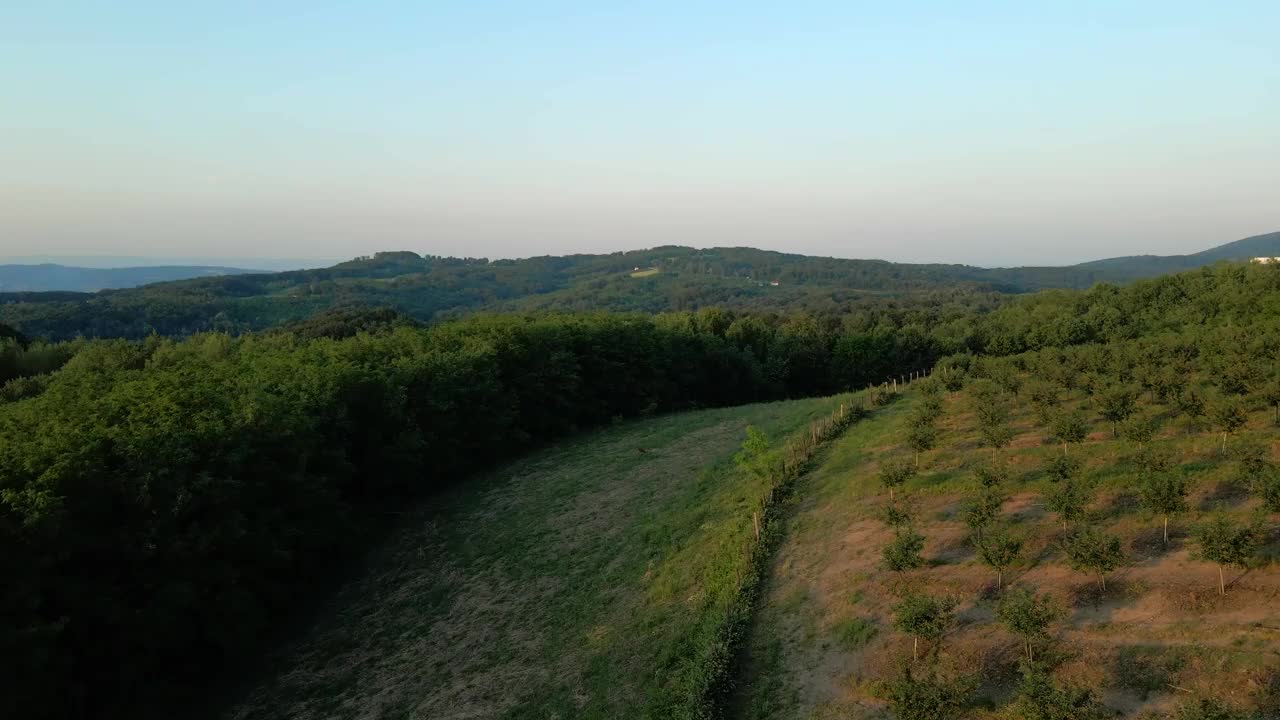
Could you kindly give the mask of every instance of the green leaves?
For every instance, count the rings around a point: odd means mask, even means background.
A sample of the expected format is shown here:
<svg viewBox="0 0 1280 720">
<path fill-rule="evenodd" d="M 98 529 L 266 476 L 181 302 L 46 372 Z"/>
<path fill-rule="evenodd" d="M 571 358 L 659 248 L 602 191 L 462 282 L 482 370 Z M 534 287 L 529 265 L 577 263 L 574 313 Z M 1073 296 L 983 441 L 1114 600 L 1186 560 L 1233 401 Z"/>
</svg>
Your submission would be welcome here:
<svg viewBox="0 0 1280 720">
<path fill-rule="evenodd" d="M 1013 633 L 1020 636 L 1024 641 L 1029 661 L 1034 661 L 1033 642 L 1037 639 L 1043 637 L 1049 625 L 1062 616 L 1062 610 L 1047 596 L 1037 595 L 1032 589 L 1025 587 L 1018 587 L 1010 590 L 1002 597 L 996 609 L 996 619 Z"/>
<path fill-rule="evenodd" d="M 1064 545 L 1064 550 L 1071 567 L 1077 571 L 1094 573 L 1098 576 L 1101 588 L 1105 590 L 1105 576 L 1119 567 L 1127 560 L 1119 538 L 1091 527 L 1086 527 L 1075 532 L 1069 537 Z"/>
<path fill-rule="evenodd" d="M 979 532 L 992 523 L 1000 516 L 1001 509 L 1006 499 L 1004 495 L 994 488 L 984 488 L 964 502 L 961 512 L 961 516 L 966 525 L 971 529 Z"/>
<path fill-rule="evenodd" d="M 1084 517 L 1087 504 L 1091 498 L 1091 494 L 1087 485 L 1083 481 L 1074 480 L 1059 483 L 1049 491 L 1045 499 L 1046 508 L 1053 512 L 1057 513 L 1064 526 L 1064 531 L 1069 523 L 1078 521 Z"/>
<path fill-rule="evenodd" d="M 954 611 L 957 605 L 955 598 L 949 597 L 937 598 L 913 592 L 893 607 L 894 617 L 893 624 L 894 628 L 919 640 L 924 640 L 934 643 L 933 650 L 937 650 L 937 642 L 954 623 Z M 913 647 L 918 647 L 918 643 L 913 643 Z"/>
<path fill-rule="evenodd" d="M 901 720 L 955 720 L 967 704 L 976 684 L 974 678 L 967 676 L 952 680 L 944 679 L 933 667 L 921 673 L 904 664 L 896 678 L 888 683 L 884 689 L 884 695 L 895 717 Z"/>
<path fill-rule="evenodd" d="M 881 484 L 893 494 L 896 489 L 900 487 L 915 474 L 915 466 L 909 461 L 905 459 L 886 459 L 881 463 L 878 475 Z"/>
<path fill-rule="evenodd" d="M 1023 545 L 1023 540 L 1012 532 L 1009 528 L 1002 526 L 982 533 L 977 544 L 978 555 L 982 562 L 998 572 L 998 587 L 1003 587 L 1003 572 L 1019 560 Z"/>
<path fill-rule="evenodd" d="M 893 540 L 882 550 L 884 567 L 893 571 L 903 571 L 923 567 L 926 563 L 921 555 L 924 545 L 924 537 L 918 533 L 910 526 L 895 529 Z"/>
<path fill-rule="evenodd" d="M 1198 558 L 1221 565 L 1234 565 L 1245 569 L 1254 558 L 1262 539 L 1262 534 L 1257 524 L 1238 523 L 1225 514 L 1217 514 L 1194 528 L 1194 536 L 1198 546 Z"/>
</svg>

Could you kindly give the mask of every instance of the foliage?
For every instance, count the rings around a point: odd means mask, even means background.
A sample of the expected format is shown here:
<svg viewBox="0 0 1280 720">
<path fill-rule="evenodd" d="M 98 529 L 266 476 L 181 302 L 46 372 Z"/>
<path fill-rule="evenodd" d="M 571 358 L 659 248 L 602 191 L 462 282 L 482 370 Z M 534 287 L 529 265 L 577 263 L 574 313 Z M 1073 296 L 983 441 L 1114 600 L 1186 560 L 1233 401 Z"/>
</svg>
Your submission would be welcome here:
<svg viewBox="0 0 1280 720">
<path fill-rule="evenodd" d="M 1194 537 L 1198 543 L 1198 558 L 1219 565 L 1220 593 L 1225 593 L 1225 584 L 1222 575 L 1222 567 L 1231 565 L 1247 568 L 1254 559 L 1262 539 L 1262 534 L 1258 525 L 1237 523 L 1224 514 L 1215 514 L 1211 519 L 1198 525 L 1194 531 Z"/>
<path fill-rule="evenodd" d="M 1128 419 L 1135 412 L 1138 392 L 1135 388 L 1122 384 L 1114 384 L 1106 387 L 1098 394 L 1100 412 L 1103 418 L 1112 423 L 1113 429 L 1113 435 L 1117 434 L 1116 428 L 1118 424 Z"/>
<path fill-rule="evenodd" d="M 918 424 L 909 427 L 906 437 L 906 442 L 915 454 L 915 463 L 918 468 L 920 453 L 933 449 L 937 445 L 938 431 L 932 425 Z"/>
<path fill-rule="evenodd" d="M 880 512 L 880 518 L 884 523 L 890 527 L 896 528 L 910 524 L 912 521 L 912 514 L 909 507 L 904 503 L 894 502 L 889 502 L 884 505 Z"/>
<path fill-rule="evenodd" d="M 883 548 L 883 560 L 885 568 L 895 571 L 903 571 L 923 567 L 925 562 L 921 554 L 924 546 L 924 537 L 908 526 L 899 528 L 895 530 L 893 539 Z"/>
<path fill-rule="evenodd" d="M 984 487 L 991 488 L 998 487 L 1008 482 L 1010 478 L 1010 473 L 1007 466 L 996 463 L 994 464 L 985 464 L 977 466 L 974 470 L 974 474 L 980 485 Z"/>
<path fill-rule="evenodd" d="M 1242 399 L 1234 395 L 1227 395 L 1219 398 L 1209 406 L 1208 413 L 1214 425 L 1223 435 L 1223 449 L 1226 450 L 1226 437 L 1243 427 L 1248 419 L 1247 410 Z"/>
<path fill-rule="evenodd" d="M 776 471 L 776 457 L 770 453 L 770 443 L 766 434 L 753 426 L 747 426 L 746 431 L 746 436 L 739 451 L 734 455 L 734 463 L 745 472 L 758 478 L 767 477 Z"/>
<path fill-rule="evenodd" d="M 1121 437 L 1138 446 L 1144 446 L 1152 440 L 1158 429 L 1157 419 L 1152 415 L 1140 412 L 1135 412 L 1120 423 L 1119 430 Z"/>
<path fill-rule="evenodd" d="M 998 572 L 998 588 L 1003 587 L 1003 573 L 1019 559 L 1023 545 L 1022 539 L 1014 535 L 1008 527 L 1001 527 L 982 533 L 977 544 L 978 555 L 982 562 Z"/>
<path fill-rule="evenodd" d="M 981 537 L 983 529 L 998 519 L 1006 497 L 994 487 L 985 487 L 965 501 L 961 511 L 962 518 L 967 526 Z"/>
<path fill-rule="evenodd" d="M 1019 686 L 1018 697 L 1015 703 L 1019 718 L 1026 720 L 1101 720 L 1112 714 L 1098 701 L 1089 689 L 1058 686 L 1044 671 L 1029 668 Z"/>
<path fill-rule="evenodd" d="M 1067 482 L 1078 477 L 1083 467 L 1083 462 L 1077 457 L 1064 454 L 1054 454 L 1047 459 L 1044 468 L 1046 476 L 1055 483 Z"/>
<path fill-rule="evenodd" d="M 954 612 L 958 602 L 952 597 L 936 598 L 913 592 L 893 607 L 894 616 L 893 625 L 896 630 L 912 636 L 917 640 L 925 640 L 933 644 L 935 651 L 937 642 L 954 623 Z"/>
<path fill-rule="evenodd" d="M 0 543 L 7 583 L 0 595 L 0 612 L 13 632 L 0 632 L 0 654 L 17 660 L 0 701 L 0 714 L 17 717 L 64 716 L 92 701 L 98 715 L 128 714 L 131 705 L 191 696 L 207 684 L 209 670 L 253 652 L 281 619 L 296 612 L 295 599 L 318 590 L 338 562 L 360 551 L 384 521 L 383 508 L 440 491 L 487 465 L 578 429 L 653 412 L 777 397 L 784 391 L 765 374 L 758 360 L 712 330 L 696 331 L 691 317 L 588 316 L 584 317 L 487 317 L 421 329 L 403 326 L 336 339 L 283 333 L 234 338 L 216 333 L 184 340 L 106 341 L 63 345 L 59 369 L 0 405 Z M 127 690 L 158 676 L 150 694 Z M 749 465 L 766 456 L 750 448 Z"/>
<path fill-rule="evenodd" d="M 1169 472 L 1148 472 L 1143 475 L 1139 484 L 1139 497 L 1143 506 L 1152 513 L 1164 516 L 1164 543 L 1168 543 L 1168 533 L 1167 528 L 1169 516 L 1184 511 L 1186 507 L 1187 486 L 1185 480 L 1182 476 Z"/>
<path fill-rule="evenodd" d="M 1011 632 L 1022 638 L 1029 662 L 1034 661 L 1033 645 L 1036 640 L 1044 637 L 1048 627 L 1062 615 L 1061 609 L 1046 595 L 1038 595 L 1030 588 L 1023 586 L 1013 588 L 1002 597 L 996 609 L 996 618 Z"/>
<path fill-rule="evenodd" d="M 900 487 L 915 474 L 915 465 L 906 459 L 887 459 L 881 463 L 878 475 L 881 484 L 890 491 L 892 497 L 896 489 Z"/>
<path fill-rule="evenodd" d="M 1090 572 L 1097 575 L 1101 587 L 1105 590 L 1105 581 L 1106 575 L 1118 568 L 1127 560 L 1119 538 L 1091 527 L 1086 527 L 1075 532 L 1067 539 L 1064 548 L 1070 566 L 1077 571 Z"/>
<path fill-rule="evenodd" d="M 888 683 L 885 689 L 885 696 L 895 717 L 901 720 L 954 720 L 967 704 L 975 685 L 974 679 L 966 677 L 948 681 L 940 677 L 935 668 L 931 668 L 919 675 L 908 665 L 904 665 L 896 678 Z"/>
<path fill-rule="evenodd" d="M 1070 523 L 1080 521 L 1085 515 L 1087 505 L 1091 498 L 1091 494 L 1086 484 L 1080 481 L 1074 480 L 1060 483 L 1050 490 L 1045 499 L 1045 505 L 1047 509 L 1058 514 L 1063 524 L 1065 530 Z"/>
</svg>

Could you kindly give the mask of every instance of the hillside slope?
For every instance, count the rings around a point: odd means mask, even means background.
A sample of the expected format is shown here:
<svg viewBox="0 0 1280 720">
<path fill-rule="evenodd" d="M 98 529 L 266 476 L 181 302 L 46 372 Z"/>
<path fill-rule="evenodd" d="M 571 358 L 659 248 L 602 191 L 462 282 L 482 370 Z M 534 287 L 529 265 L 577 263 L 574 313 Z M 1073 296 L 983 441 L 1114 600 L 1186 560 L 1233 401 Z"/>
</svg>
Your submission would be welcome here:
<svg viewBox="0 0 1280 720">
<path fill-rule="evenodd" d="M 921 264 L 806 256 L 745 248 L 700 249 L 672 246 L 603 255 L 544 256 L 515 260 L 425 257 L 409 252 L 386 252 L 321 269 L 199 278 L 89 294 L 0 293 L 0 320 L 35 338 L 67 339 L 78 336 L 141 338 L 150 334 L 183 335 L 209 330 L 237 332 L 268 329 L 330 311 L 362 307 L 393 309 L 422 322 L 479 311 L 629 311 L 653 313 L 715 306 L 771 312 L 798 311 L 845 313 L 909 298 L 935 304 L 957 300 L 974 305 L 998 293 L 1022 293 L 1051 288 L 1086 288 L 1103 281 L 1119 283 L 1208 264 L 1223 259 L 1280 254 L 1280 233 L 1272 233 L 1188 256 L 1116 259 L 1067 267 L 983 268 L 961 265 Z"/>
<path fill-rule="evenodd" d="M 723 614 L 735 603 L 734 577 L 744 573 L 741 550 L 751 531 L 751 514 L 764 490 L 760 479 L 743 473 L 730 461 L 749 424 L 762 429 L 776 441 L 833 410 L 844 398 L 827 398 L 693 412 L 620 425 L 568 441 L 507 466 L 441 500 L 431 511 L 411 511 L 364 576 L 337 596 L 321 620 L 293 651 L 278 659 L 276 672 L 227 717 L 239 719 L 265 718 L 540 718 L 687 717 L 687 698 L 697 687 L 699 646 L 712 642 Z"/>
<path fill-rule="evenodd" d="M 999 458 L 1009 477 L 997 487 L 1000 516 L 986 527 L 989 534 L 1005 526 L 1021 543 L 1020 554 L 997 588 L 997 573 L 980 559 L 978 539 L 966 524 L 966 507 L 982 490 L 975 472 L 992 461 L 979 429 L 974 391 L 968 389 L 943 397 L 936 447 L 921 454 L 919 472 L 897 492 L 898 507 L 909 508 L 913 526 L 924 538 L 922 567 L 893 573 L 881 553 L 895 536 L 884 512 L 892 503 L 878 476 L 882 466 L 913 454 L 904 442 L 922 399 L 914 389 L 874 420 L 861 423 L 835 442 L 823 461 L 797 488 L 798 503 L 775 561 L 752 637 L 748 679 L 737 709 L 740 720 L 888 719 L 884 688 L 905 666 L 924 668 L 926 656 L 946 673 L 975 679 L 970 718 L 990 720 L 1020 717 L 1016 705 L 1023 644 L 995 617 L 1000 598 L 1011 586 L 1032 588 L 1050 598 L 1061 614 L 1035 643 L 1038 662 L 1062 686 L 1091 689 L 1108 717 L 1165 718 L 1181 703 L 1200 697 L 1260 710 L 1259 720 L 1280 709 L 1280 574 L 1267 565 L 1280 557 L 1280 513 L 1267 511 L 1242 477 L 1240 449 L 1260 447 L 1266 462 L 1275 459 L 1272 409 L 1252 412 L 1224 455 L 1220 438 L 1205 422 L 1188 426 L 1170 401 L 1140 400 L 1140 413 L 1159 424 L 1150 448 L 1188 482 L 1187 508 L 1171 518 L 1169 544 L 1161 542 L 1161 517 L 1144 508 L 1141 498 L 1141 448 L 1113 436 L 1099 406 L 1082 389 L 1063 394 L 1058 411 L 1082 413 L 1090 433 L 1070 454 L 1082 463 L 1077 479 L 1055 482 L 1045 470 L 1062 451 L 1024 393 L 1012 399 L 1011 441 Z M 1254 517 L 1266 527 L 1255 566 L 1226 570 L 1227 594 L 1219 596 L 1217 566 L 1198 557 L 1194 528 L 1219 512 L 1245 523 Z M 895 628 L 895 606 L 913 594 L 957 599 L 955 622 L 938 643 L 921 643 L 921 659 L 913 662 L 912 637 Z M 1071 534 L 1087 524 L 1118 537 L 1125 557 L 1100 591 L 1096 575 L 1074 570 L 1063 549 Z M 1084 512 L 1066 532 L 1050 498 L 1068 481 L 1088 487 Z M 1223 714 L 1186 717 L 1247 717 Z"/>
<path fill-rule="evenodd" d="M 253 273 L 257 271 L 229 267 L 207 266 L 161 266 L 106 268 L 90 268 L 51 264 L 26 265 L 22 264 L 2 264 L 0 268 L 0 292 L 49 292 L 53 291 L 94 292 L 105 289 L 132 288 L 148 284 L 204 277 L 215 277 Z"/>
<path fill-rule="evenodd" d="M 1256 257 L 1280 256 L 1280 231 L 1242 239 L 1193 254 L 1166 256 L 1131 256 L 1105 259 L 1083 263 L 1073 266 L 1077 270 L 1094 274 L 1098 281 L 1124 282 L 1192 269 L 1222 261 L 1244 261 Z"/>
</svg>

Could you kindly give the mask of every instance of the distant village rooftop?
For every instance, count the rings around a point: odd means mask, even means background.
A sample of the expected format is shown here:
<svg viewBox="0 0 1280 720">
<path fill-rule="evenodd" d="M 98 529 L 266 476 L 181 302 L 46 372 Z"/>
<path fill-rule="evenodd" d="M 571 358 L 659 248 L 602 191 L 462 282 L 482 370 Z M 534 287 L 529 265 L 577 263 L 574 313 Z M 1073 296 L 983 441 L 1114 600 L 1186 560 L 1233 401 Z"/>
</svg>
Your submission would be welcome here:
<svg viewBox="0 0 1280 720">
<path fill-rule="evenodd" d="M 1265 264 L 1280 264 L 1280 257 L 1276 257 L 1253 257 L 1250 261 L 1254 263 Z"/>
</svg>

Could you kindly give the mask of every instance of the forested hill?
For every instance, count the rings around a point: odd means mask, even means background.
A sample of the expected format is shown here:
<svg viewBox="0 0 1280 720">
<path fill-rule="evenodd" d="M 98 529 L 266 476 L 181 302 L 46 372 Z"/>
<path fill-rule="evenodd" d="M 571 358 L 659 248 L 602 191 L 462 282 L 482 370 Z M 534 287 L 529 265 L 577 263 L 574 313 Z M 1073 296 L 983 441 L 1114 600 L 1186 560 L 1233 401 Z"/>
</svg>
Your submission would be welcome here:
<svg viewBox="0 0 1280 720">
<path fill-rule="evenodd" d="M 35 292 L 52 291 L 95 292 L 102 289 L 131 288 L 153 283 L 180 280 L 198 277 L 211 277 L 252 273 L 257 271 L 231 267 L 209 266 L 163 266 L 104 268 L 89 268 L 46 263 L 37 265 L 15 264 L 0 264 L 0 292 Z"/>
<path fill-rule="evenodd" d="M 303 320 L 326 311 L 359 308 L 389 308 L 424 322 L 474 311 L 678 311 L 710 306 L 759 311 L 847 312 L 908 295 L 946 302 L 963 296 L 967 305 L 993 293 L 1019 293 L 1051 288 L 1085 288 L 1102 281 L 1117 283 L 1228 259 L 1280 254 L 1280 232 L 1231 243 L 1196 255 L 1161 258 L 1123 258 L 1068 267 L 984 268 L 963 265 L 915 264 L 805 256 L 744 248 L 699 249 L 671 246 L 605 255 L 544 256 L 517 260 L 424 257 L 408 252 L 381 253 L 321 269 L 191 279 L 95 293 L 0 293 L 0 320 L 35 338 L 66 339 L 78 336 L 139 338 L 153 333 L 176 336 L 211 330 L 237 332 L 267 329 Z"/>
</svg>

